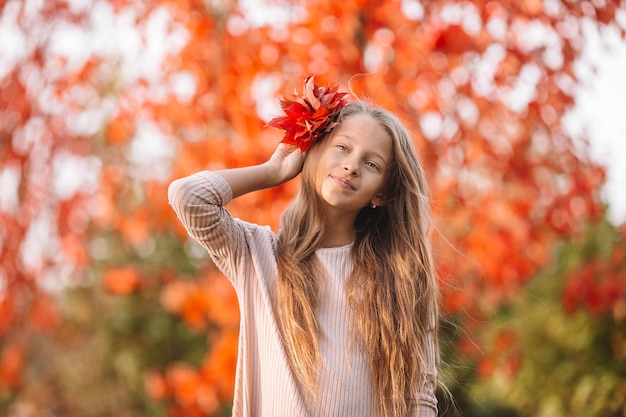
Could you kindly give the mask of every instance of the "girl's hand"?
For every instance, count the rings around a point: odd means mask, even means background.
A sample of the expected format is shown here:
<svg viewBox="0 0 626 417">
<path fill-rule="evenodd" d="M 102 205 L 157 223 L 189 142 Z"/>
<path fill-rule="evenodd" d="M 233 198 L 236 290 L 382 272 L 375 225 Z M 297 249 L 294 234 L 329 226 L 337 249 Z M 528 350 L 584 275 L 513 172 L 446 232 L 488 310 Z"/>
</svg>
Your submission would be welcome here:
<svg viewBox="0 0 626 417">
<path fill-rule="evenodd" d="M 306 152 L 301 152 L 297 146 L 280 143 L 267 163 L 271 168 L 276 176 L 276 179 L 281 183 L 291 180 L 301 172 L 304 162 L 306 156 Z"/>
</svg>

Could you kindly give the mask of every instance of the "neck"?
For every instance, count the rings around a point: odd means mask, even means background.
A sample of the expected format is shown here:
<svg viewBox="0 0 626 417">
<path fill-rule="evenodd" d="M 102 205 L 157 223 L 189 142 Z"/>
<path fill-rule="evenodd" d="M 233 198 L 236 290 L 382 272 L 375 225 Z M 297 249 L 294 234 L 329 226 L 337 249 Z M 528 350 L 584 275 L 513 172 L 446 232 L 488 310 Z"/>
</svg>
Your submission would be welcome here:
<svg viewBox="0 0 626 417">
<path fill-rule="evenodd" d="M 327 211 L 327 220 L 330 225 L 328 233 L 321 243 L 321 247 L 339 247 L 347 245 L 351 243 L 355 240 L 355 235 L 354 224 L 357 213 L 336 212 L 331 209 Z"/>
</svg>

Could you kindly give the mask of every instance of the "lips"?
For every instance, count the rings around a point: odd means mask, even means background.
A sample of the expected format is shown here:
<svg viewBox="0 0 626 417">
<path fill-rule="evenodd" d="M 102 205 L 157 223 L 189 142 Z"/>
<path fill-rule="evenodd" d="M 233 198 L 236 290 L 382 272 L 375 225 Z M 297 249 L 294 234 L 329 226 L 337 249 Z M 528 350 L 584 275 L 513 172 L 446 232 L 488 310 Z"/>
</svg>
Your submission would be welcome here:
<svg viewBox="0 0 626 417">
<path fill-rule="evenodd" d="M 331 176 L 332 179 L 341 187 L 348 190 L 354 191 L 356 189 L 350 181 L 346 179 L 341 177 Z"/>
</svg>

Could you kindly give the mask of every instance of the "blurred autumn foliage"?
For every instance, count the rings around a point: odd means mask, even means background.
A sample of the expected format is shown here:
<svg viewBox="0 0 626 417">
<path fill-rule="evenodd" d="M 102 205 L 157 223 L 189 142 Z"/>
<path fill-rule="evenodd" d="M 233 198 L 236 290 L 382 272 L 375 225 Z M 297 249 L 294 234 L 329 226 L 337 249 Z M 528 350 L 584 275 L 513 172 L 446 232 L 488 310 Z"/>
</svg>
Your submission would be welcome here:
<svg viewBox="0 0 626 417">
<path fill-rule="evenodd" d="M 9 416 L 228 416 L 236 357 L 239 306 L 228 283 L 198 246 L 189 240 L 168 206 L 166 192 L 169 181 L 196 171 L 262 162 L 275 147 L 281 133 L 265 127 L 266 121 L 279 114 L 278 99 L 314 73 L 398 113 L 411 129 L 431 182 L 437 229 L 435 236 L 446 318 L 442 343 L 445 381 L 465 416 L 626 416 L 626 227 L 608 223 L 600 192 L 605 170 L 589 159 L 587 149 L 566 132 L 561 121 L 573 105 L 585 23 L 624 32 L 625 2 L 548 0 L 496 1 L 341 0 L 298 1 L 120 0 L 66 1 L 0 1 L 0 413 Z M 241 198 L 228 206 L 235 215 L 278 228 L 278 217 L 298 186 L 296 182 Z"/>
</svg>

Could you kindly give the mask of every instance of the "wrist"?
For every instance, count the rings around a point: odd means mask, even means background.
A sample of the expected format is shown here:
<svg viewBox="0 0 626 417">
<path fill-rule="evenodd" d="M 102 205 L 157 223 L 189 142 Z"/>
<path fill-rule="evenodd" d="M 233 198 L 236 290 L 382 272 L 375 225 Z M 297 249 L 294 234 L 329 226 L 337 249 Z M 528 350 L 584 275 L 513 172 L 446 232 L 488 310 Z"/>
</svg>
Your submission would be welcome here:
<svg viewBox="0 0 626 417">
<path fill-rule="evenodd" d="M 260 166 L 263 171 L 263 176 L 266 180 L 267 188 L 278 186 L 287 181 L 288 179 L 281 168 L 281 165 L 276 162 L 277 161 L 269 160 Z"/>
</svg>

